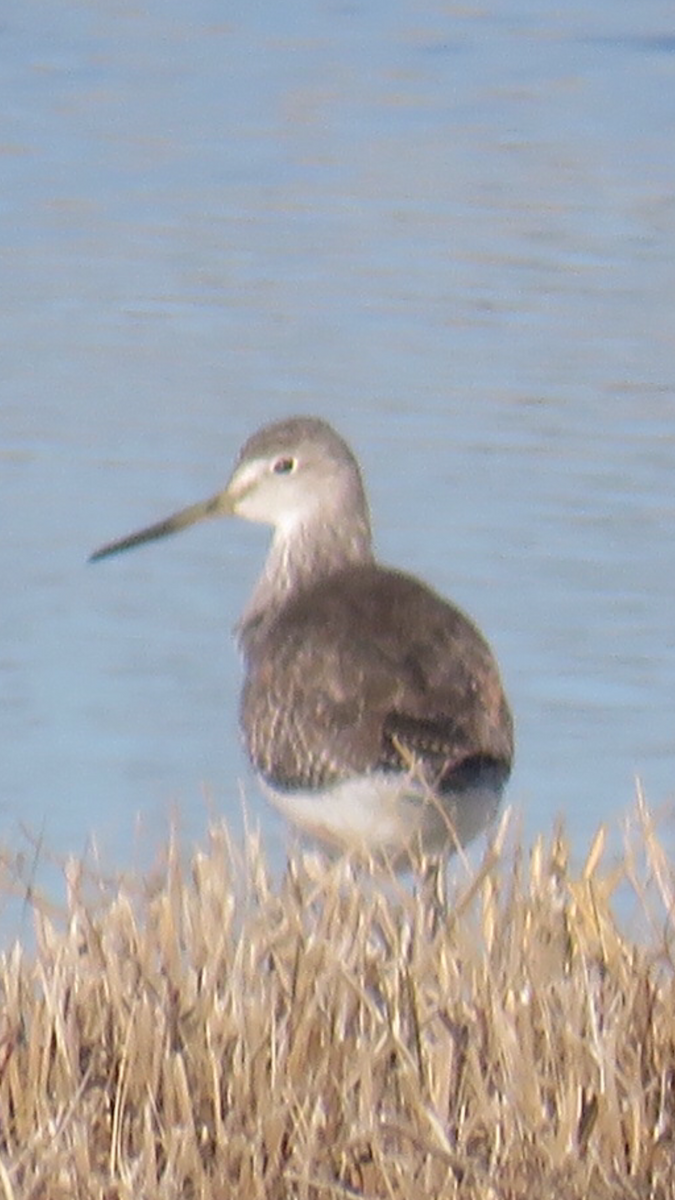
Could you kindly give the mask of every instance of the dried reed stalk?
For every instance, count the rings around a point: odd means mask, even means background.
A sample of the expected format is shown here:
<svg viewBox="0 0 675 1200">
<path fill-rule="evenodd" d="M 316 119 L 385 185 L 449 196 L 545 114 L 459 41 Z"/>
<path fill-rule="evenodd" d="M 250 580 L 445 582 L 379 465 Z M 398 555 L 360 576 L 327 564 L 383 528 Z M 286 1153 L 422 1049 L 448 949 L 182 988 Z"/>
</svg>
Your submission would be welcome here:
<svg viewBox="0 0 675 1200">
<path fill-rule="evenodd" d="M 85 898 L 81 870 L 69 868 L 69 908 L 62 921 L 36 907 L 37 950 L 15 946 L 0 959 L 0 1198 L 134 1200 L 167 1198 L 336 1200 L 340 1197 L 601 1200 L 665 1200 L 675 1194 L 675 1000 L 671 957 L 674 879 L 648 810 L 641 799 L 621 861 L 607 866 L 601 832 L 580 871 L 573 870 L 563 834 L 529 852 L 493 848 L 471 880 L 454 884 L 445 914 L 431 913 L 426 899 L 395 881 L 372 878 L 343 861 L 318 866 L 296 855 L 279 886 L 273 885 L 256 839 L 249 836 L 241 863 L 224 828 L 213 828 L 207 848 L 185 870 L 175 843 L 168 845 L 165 868 L 153 882 L 101 886 L 97 902 Z M 644 937 L 629 938 L 612 910 L 618 892 L 631 886 L 640 901 Z"/>
</svg>

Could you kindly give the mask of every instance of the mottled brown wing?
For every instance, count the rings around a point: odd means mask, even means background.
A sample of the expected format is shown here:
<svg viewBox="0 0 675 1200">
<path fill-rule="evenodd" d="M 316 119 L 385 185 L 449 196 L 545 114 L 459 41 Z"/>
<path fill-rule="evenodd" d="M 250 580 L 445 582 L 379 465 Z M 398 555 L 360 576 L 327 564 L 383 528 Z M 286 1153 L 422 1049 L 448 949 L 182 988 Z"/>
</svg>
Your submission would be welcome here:
<svg viewBox="0 0 675 1200">
<path fill-rule="evenodd" d="M 507 775 L 512 755 L 512 724 L 495 661 L 485 640 L 465 615 L 409 576 L 370 565 L 346 570 L 299 596 L 256 644 L 242 701 L 242 722 L 253 762 L 266 777 L 283 787 L 312 787 L 378 767 L 405 767 L 413 760 L 426 765 L 428 775 L 440 780 L 470 757 L 484 757 L 503 764 Z"/>
</svg>

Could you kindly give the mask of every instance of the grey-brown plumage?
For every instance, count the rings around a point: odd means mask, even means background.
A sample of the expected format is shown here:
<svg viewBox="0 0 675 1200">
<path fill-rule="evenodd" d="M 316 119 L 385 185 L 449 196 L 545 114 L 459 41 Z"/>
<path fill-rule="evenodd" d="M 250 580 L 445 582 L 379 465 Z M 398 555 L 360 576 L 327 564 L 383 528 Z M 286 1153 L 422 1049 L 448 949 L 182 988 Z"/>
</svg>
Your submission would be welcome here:
<svg viewBox="0 0 675 1200">
<path fill-rule="evenodd" d="M 299 417 L 264 427 L 244 445 L 225 491 L 135 535 L 104 547 L 91 557 L 100 558 L 165 535 L 207 516 L 231 513 L 273 525 L 274 535 L 265 567 L 237 630 L 247 666 L 241 705 L 241 725 L 251 761 L 272 801 L 292 820 L 325 843 L 362 851 L 402 864 L 421 852 L 436 852 L 470 840 L 492 818 L 511 768 L 513 749 L 512 721 L 495 660 L 486 641 L 469 618 L 412 576 L 377 565 L 373 556 L 368 508 L 358 464 L 342 438 L 323 420 Z"/>
</svg>

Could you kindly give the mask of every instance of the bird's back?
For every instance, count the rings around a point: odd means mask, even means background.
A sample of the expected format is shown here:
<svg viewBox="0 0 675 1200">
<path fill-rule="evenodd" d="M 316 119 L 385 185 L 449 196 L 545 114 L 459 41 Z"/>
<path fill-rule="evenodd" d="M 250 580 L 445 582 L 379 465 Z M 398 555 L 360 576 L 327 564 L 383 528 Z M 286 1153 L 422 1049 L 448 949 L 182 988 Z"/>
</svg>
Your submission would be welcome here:
<svg viewBox="0 0 675 1200">
<path fill-rule="evenodd" d="M 472 764 L 488 764 L 504 782 L 509 774 L 513 751 L 512 721 L 495 660 L 487 643 L 469 617 L 411 576 L 370 563 L 345 567 L 291 596 L 275 614 L 241 630 L 248 669 L 242 697 L 241 720 L 251 759 L 264 778 L 278 788 L 315 788 L 374 770 L 404 770 L 414 763 L 421 767 L 428 781 L 441 791 L 472 770 Z"/>
</svg>

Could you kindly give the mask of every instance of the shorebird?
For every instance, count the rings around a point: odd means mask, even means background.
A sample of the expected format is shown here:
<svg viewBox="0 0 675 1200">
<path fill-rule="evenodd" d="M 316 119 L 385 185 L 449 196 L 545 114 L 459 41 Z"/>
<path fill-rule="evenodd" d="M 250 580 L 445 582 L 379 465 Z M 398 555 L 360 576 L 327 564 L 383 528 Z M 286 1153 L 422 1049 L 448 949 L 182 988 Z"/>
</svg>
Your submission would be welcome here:
<svg viewBox="0 0 675 1200">
<path fill-rule="evenodd" d="M 358 462 L 343 438 L 325 421 L 310 417 L 295 417 L 260 428 L 242 447 L 224 491 L 94 552 L 92 562 L 173 533 L 203 519 L 231 514 L 273 526 L 273 536 L 265 566 L 236 630 L 246 668 L 239 716 L 248 754 L 266 795 L 289 820 L 327 848 L 354 851 L 398 868 L 412 866 L 421 855 L 442 856 L 467 843 L 492 821 L 513 763 L 513 724 L 496 661 L 485 638 L 468 616 L 411 575 L 380 565 L 374 557 L 368 504 Z"/>
</svg>

